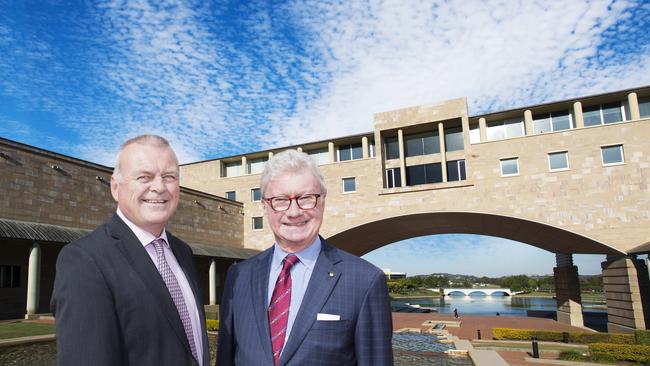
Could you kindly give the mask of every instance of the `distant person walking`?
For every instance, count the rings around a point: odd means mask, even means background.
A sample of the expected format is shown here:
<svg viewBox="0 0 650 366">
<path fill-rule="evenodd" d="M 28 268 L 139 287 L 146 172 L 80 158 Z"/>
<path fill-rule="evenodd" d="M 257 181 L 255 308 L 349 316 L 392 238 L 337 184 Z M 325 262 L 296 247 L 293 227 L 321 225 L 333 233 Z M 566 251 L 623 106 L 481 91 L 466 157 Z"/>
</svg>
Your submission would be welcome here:
<svg viewBox="0 0 650 366">
<path fill-rule="evenodd" d="M 454 314 L 454 318 L 457 319 L 459 318 L 459 316 L 457 308 L 454 308 L 453 312 Z"/>
</svg>

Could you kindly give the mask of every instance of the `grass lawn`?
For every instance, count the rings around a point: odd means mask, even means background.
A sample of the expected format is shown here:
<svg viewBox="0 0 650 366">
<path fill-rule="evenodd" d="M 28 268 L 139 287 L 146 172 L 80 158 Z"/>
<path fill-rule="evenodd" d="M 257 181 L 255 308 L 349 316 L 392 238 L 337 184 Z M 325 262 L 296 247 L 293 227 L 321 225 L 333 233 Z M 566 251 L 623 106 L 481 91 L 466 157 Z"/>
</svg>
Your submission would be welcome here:
<svg viewBox="0 0 650 366">
<path fill-rule="evenodd" d="M 54 324 L 33 323 L 27 322 L 18 322 L 16 323 L 0 323 L 0 339 L 6 339 L 30 336 L 53 334 L 55 333 L 55 328 Z"/>
</svg>

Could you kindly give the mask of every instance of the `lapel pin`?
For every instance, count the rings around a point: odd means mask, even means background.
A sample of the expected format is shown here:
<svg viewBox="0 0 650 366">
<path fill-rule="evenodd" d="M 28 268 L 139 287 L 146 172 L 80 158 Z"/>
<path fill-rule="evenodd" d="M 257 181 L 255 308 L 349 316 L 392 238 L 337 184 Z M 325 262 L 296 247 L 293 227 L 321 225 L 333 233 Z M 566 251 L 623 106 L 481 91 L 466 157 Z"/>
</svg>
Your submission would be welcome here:
<svg viewBox="0 0 650 366">
<path fill-rule="evenodd" d="M 331 278 L 334 277 L 334 273 L 332 272 L 328 272 L 328 276 Z"/>
</svg>

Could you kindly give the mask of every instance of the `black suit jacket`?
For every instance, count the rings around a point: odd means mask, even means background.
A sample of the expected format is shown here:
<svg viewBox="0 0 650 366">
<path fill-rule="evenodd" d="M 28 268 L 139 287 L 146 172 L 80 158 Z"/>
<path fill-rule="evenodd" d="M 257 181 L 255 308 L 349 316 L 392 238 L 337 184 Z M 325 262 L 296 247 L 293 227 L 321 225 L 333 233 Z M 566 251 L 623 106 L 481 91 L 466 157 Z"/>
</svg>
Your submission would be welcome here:
<svg viewBox="0 0 650 366">
<path fill-rule="evenodd" d="M 65 246 L 60 253 L 57 261 L 54 291 L 51 302 L 51 309 L 55 316 L 59 366 L 144 365 L 191 365 L 195 364 L 180 317 L 167 288 L 152 260 L 133 232 L 116 214 L 109 221 L 88 235 Z M 192 262 L 192 251 L 187 244 L 167 233 L 170 246 L 192 289 L 199 312 L 203 342 L 203 365 L 209 365 L 209 354 L 202 297 L 199 291 Z"/>
<path fill-rule="evenodd" d="M 382 271 L 360 258 L 331 246 L 321 239 L 322 247 L 289 337 L 284 346 L 278 366 L 389 366 L 393 364 L 391 311 L 385 275 Z M 230 267 L 221 304 L 221 311 L 217 353 L 217 366 L 274 366 L 267 312 L 268 307 L 267 298 L 269 275 L 273 251 L 273 247 L 251 258 Z M 337 315 L 341 318 L 335 321 L 318 320 L 318 313 Z"/>
</svg>

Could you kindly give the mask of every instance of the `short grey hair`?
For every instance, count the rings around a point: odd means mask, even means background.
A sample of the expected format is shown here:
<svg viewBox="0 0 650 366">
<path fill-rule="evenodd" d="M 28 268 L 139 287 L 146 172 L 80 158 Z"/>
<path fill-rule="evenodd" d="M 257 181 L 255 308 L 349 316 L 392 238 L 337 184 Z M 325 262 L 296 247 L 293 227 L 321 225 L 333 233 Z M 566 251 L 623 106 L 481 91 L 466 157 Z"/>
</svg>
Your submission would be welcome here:
<svg viewBox="0 0 650 366">
<path fill-rule="evenodd" d="M 260 188 L 262 197 L 266 198 L 265 193 L 268 185 L 270 181 L 279 176 L 289 173 L 298 173 L 308 171 L 317 179 L 321 189 L 321 195 L 325 196 L 327 191 L 323 177 L 316 163 L 310 156 L 305 153 L 290 149 L 277 154 L 267 161 L 261 176 Z"/>
<path fill-rule="evenodd" d="M 121 173 L 120 161 L 121 155 L 125 148 L 133 144 L 138 144 L 151 146 L 163 148 L 167 147 L 173 151 L 169 142 L 164 137 L 157 135 L 147 134 L 143 134 L 135 137 L 128 140 L 121 145 L 115 159 L 115 165 L 113 175 L 119 182 L 122 178 Z"/>
</svg>

